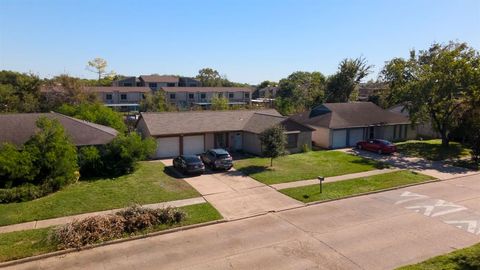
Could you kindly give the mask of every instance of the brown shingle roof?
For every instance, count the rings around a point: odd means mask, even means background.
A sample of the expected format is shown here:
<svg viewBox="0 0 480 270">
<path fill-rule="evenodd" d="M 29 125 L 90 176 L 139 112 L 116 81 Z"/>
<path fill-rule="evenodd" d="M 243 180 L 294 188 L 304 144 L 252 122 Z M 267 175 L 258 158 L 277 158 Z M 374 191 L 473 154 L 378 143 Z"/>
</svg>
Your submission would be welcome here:
<svg viewBox="0 0 480 270">
<path fill-rule="evenodd" d="M 67 116 L 57 113 L 52 112 L 50 113 L 29 113 L 7 114 L 0 114 L 0 126 L 2 127 L 0 130 L 0 143 L 10 142 L 16 145 L 21 145 L 28 141 L 33 134 L 37 131 L 36 122 L 40 117 L 47 117 L 51 119 L 57 119 L 64 127 L 66 132 L 71 138 L 73 143 L 78 146 L 89 145 L 100 145 L 108 143 L 114 139 L 118 133 L 115 129 L 105 126 L 96 124 Z"/>
<path fill-rule="evenodd" d="M 143 81 L 147 83 L 152 82 L 159 82 L 174 83 L 178 83 L 179 81 L 179 77 L 175 76 L 161 75 L 157 75 L 154 74 L 150 75 L 140 75 L 139 78 Z"/>
<path fill-rule="evenodd" d="M 309 111 L 292 116 L 292 119 L 304 124 L 314 127 L 324 127 L 333 129 L 337 129 L 355 127 L 364 127 L 372 125 L 405 124 L 411 123 L 407 117 L 385 110 L 370 102 L 354 102 L 352 103 L 327 103 L 320 105 Z"/>
<path fill-rule="evenodd" d="M 104 87 L 85 87 L 85 90 L 90 92 L 101 93 L 109 93 L 113 92 L 128 93 L 139 93 L 137 92 L 143 93 L 147 93 L 152 91 L 149 87 L 124 87 L 106 86 Z"/>
<path fill-rule="evenodd" d="M 162 89 L 166 92 L 188 92 L 192 93 L 201 92 L 252 92 L 253 90 L 252 88 L 246 87 L 162 87 Z"/>
<path fill-rule="evenodd" d="M 288 118 L 281 116 L 276 110 L 271 109 L 267 110 L 245 110 L 223 111 L 178 112 L 156 113 L 141 113 L 141 117 L 145 123 L 151 136 L 168 136 L 184 134 L 214 132 L 241 131 L 246 131 L 254 133 L 260 133 L 267 128 L 277 124 L 282 124 L 286 121 L 291 122 Z M 310 130 L 309 128 L 298 123 L 296 127 L 302 130 Z M 292 127 L 291 123 L 287 126 Z"/>
</svg>

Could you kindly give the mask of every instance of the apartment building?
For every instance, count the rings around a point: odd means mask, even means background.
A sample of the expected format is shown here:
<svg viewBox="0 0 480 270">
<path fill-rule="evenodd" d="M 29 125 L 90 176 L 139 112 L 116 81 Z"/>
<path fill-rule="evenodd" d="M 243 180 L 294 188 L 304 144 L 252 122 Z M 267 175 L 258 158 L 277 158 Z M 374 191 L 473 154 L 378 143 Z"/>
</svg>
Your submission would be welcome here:
<svg viewBox="0 0 480 270">
<path fill-rule="evenodd" d="M 195 106 L 200 106 L 205 108 L 209 108 L 213 97 L 223 97 L 229 100 L 228 101 L 229 105 L 245 105 L 251 103 L 253 89 L 248 87 L 164 87 L 160 88 L 165 92 L 167 102 L 182 109 L 189 108 Z"/>
</svg>

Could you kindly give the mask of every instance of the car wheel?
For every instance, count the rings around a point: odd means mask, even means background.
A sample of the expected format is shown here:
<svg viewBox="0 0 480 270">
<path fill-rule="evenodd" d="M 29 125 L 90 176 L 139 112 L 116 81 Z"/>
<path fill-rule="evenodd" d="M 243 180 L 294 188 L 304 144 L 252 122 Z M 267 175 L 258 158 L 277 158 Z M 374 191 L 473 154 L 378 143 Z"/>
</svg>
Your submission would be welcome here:
<svg viewBox="0 0 480 270">
<path fill-rule="evenodd" d="M 381 155 L 383 152 L 380 148 L 377 152 L 377 153 Z"/>
</svg>

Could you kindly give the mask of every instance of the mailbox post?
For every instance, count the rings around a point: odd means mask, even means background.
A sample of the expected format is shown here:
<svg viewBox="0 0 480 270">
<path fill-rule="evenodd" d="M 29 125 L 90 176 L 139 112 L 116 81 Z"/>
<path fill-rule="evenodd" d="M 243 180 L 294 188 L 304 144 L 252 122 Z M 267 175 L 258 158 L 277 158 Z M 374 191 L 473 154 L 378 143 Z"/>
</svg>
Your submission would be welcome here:
<svg viewBox="0 0 480 270">
<path fill-rule="evenodd" d="M 324 178 L 323 176 L 319 176 L 318 178 L 319 182 L 320 193 L 324 192 L 323 191 L 322 182 L 323 184 Z"/>
</svg>

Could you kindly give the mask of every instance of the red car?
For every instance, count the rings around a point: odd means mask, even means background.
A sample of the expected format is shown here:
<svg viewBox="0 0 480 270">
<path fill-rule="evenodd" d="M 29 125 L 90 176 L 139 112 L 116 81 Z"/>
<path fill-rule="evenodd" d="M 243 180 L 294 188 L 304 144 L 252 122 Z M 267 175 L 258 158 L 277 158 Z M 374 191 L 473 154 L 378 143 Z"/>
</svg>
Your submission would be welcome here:
<svg viewBox="0 0 480 270">
<path fill-rule="evenodd" d="M 397 150 L 396 146 L 392 143 L 386 140 L 374 139 L 366 141 L 361 141 L 357 143 L 357 148 L 366 150 L 376 152 L 379 154 L 381 154 L 385 153 L 390 154 L 396 152 Z"/>
</svg>

